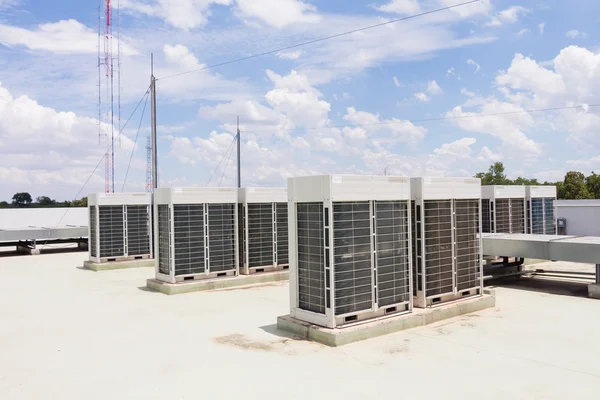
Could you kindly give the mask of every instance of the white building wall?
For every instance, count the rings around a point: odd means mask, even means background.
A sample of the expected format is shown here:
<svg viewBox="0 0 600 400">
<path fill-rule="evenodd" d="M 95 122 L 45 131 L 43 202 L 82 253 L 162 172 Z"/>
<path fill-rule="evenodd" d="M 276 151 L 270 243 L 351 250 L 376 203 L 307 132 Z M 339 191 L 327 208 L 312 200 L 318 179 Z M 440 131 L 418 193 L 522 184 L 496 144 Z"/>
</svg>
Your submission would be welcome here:
<svg viewBox="0 0 600 400">
<path fill-rule="evenodd" d="M 72 207 L 70 208 L 22 208 L 0 209 L 0 229 L 11 229 L 22 228 L 31 226 L 36 227 L 46 227 L 53 228 L 58 225 L 63 226 L 67 225 L 84 226 L 88 226 L 88 207 Z"/>
<path fill-rule="evenodd" d="M 600 236 L 600 200 L 557 200 L 557 218 L 566 218 L 566 230 L 564 233 L 568 235 L 589 236 Z"/>
</svg>

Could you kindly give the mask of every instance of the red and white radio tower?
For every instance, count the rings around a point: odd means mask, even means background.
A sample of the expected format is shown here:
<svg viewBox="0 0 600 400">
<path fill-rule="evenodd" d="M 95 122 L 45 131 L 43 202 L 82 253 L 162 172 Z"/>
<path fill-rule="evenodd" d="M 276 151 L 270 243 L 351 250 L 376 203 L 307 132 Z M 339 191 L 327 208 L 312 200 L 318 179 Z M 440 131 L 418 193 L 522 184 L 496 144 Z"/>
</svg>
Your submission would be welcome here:
<svg viewBox="0 0 600 400">
<path fill-rule="evenodd" d="M 114 156 L 115 134 L 115 123 L 117 124 L 116 131 L 119 136 L 121 126 L 120 115 L 121 111 L 120 98 L 120 16 L 119 7 L 120 0 L 116 0 L 116 8 L 114 0 L 99 0 L 98 19 L 98 98 L 99 140 L 103 135 L 105 139 L 105 193 L 114 192 L 115 182 L 115 160 Z M 113 52 L 113 6 L 117 19 L 117 47 L 116 56 Z M 115 83 L 115 71 L 117 79 Z"/>
</svg>

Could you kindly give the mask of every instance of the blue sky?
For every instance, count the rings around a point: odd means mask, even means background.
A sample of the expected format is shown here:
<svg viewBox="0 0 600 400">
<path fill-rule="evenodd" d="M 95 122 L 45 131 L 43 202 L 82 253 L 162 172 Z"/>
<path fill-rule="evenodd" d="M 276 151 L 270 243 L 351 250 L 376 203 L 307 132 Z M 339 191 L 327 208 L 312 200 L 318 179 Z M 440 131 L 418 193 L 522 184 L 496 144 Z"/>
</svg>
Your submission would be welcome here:
<svg viewBox="0 0 600 400">
<path fill-rule="evenodd" d="M 522 175 L 543 180 L 560 180 L 567 170 L 600 170 L 600 107 L 586 107 L 600 102 L 600 48 L 597 35 L 600 18 L 600 4 L 592 0 L 552 1 L 521 1 L 489 0 L 230 65 L 171 78 L 166 76 L 458 3 L 462 0 L 383 0 L 370 2 L 337 0 L 120 0 L 122 63 L 122 120 L 129 116 L 149 85 L 150 53 L 154 53 L 158 92 L 160 186 L 205 186 L 216 168 L 211 185 L 229 186 L 235 184 L 235 154 L 219 164 L 234 138 L 236 115 L 241 116 L 243 181 L 245 186 L 284 186 L 288 176 L 322 173 L 351 173 L 415 175 L 470 176 L 501 159 L 512 177 Z M 76 1 L 0 0 L 0 199 L 8 199 L 18 190 L 65 200 L 75 196 L 102 158 L 104 142 L 98 138 L 97 40 L 97 3 Z M 142 106 L 132 117 L 116 150 L 115 190 L 143 191 L 145 183 L 145 145 L 150 126 L 149 105 L 141 119 Z M 83 194 L 104 190 L 103 162 L 84 188 Z M 585 107 L 550 112 L 519 113 L 524 110 L 577 106 Z M 133 156 L 127 182 L 123 183 L 133 148 Z M 141 127 L 136 146 L 134 140 L 141 120 Z"/>
</svg>

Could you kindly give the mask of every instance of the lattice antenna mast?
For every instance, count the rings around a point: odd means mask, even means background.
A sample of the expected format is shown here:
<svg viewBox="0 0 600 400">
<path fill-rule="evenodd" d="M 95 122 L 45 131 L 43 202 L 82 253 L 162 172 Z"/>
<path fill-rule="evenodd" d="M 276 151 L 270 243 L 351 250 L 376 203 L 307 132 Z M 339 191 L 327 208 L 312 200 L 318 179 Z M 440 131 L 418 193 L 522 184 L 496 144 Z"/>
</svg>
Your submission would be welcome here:
<svg viewBox="0 0 600 400">
<path fill-rule="evenodd" d="M 152 167 L 153 163 L 152 150 L 152 138 L 150 135 L 147 137 L 146 154 L 146 192 L 153 192 L 153 178 Z"/>
</svg>

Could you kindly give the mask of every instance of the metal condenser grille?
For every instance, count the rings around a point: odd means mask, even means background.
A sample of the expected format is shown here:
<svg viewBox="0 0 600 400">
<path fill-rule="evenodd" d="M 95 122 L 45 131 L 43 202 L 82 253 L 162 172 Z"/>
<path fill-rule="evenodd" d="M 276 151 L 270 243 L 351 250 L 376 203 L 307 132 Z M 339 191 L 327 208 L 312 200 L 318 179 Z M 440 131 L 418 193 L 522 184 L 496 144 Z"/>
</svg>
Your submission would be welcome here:
<svg viewBox="0 0 600 400">
<path fill-rule="evenodd" d="M 129 256 L 146 255 L 150 255 L 150 231 L 149 206 L 145 205 L 126 205 L 127 219 L 127 252 Z"/>
<path fill-rule="evenodd" d="M 510 199 L 511 207 L 511 222 L 512 224 L 511 233 L 525 233 L 525 208 L 523 199 Z"/>
<path fill-rule="evenodd" d="M 240 202 L 238 205 L 238 255 L 239 265 L 241 269 L 246 261 L 245 256 L 245 219 L 246 221 L 244 205 Z"/>
<path fill-rule="evenodd" d="M 496 220 L 495 227 L 495 233 L 511 233 L 510 226 L 510 199 L 497 199 L 495 202 L 495 216 Z"/>
<path fill-rule="evenodd" d="M 208 207 L 209 256 L 210 272 L 218 272 L 231 270 L 235 269 L 235 258 L 236 254 L 235 241 L 235 205 L 231 204 L 209 204 Z"/>
<path fill-rule="evenodd" d="M 276 231 L 277 239 L 277 244 L 276 248 L 277 252 L 277 265 L 285 265 L 289 264 L 288 235 L 288 207 L 287 203 L 276 203 L 276 217 L 277 227 Z"/>
<path fill-rule="evenodd" d="M 556 219 L 554 215 L 554 199 L 550 198 L 544 198 L 545 218 L 545 234 L 549 234 L 552 235 L 556 234 L 556 229 L 555 222 L 556 224 Z"/>
<path fill-rule="evenodd" d="M 97 213 L 96 206 L 91 206 L 93 207 L 89 207 L 90 229 L 89 247 L 90 251 L 90 255 L 93 257 L 97 257 L 97 236 L 96 232 L 97 228 L 97 221 L 96 223 Z"/>
<path fill-rule="evenodd" d="M 456 242 L 456 262 L 457 290 L 461 290 L 470 289 L 481 285 L 480 274 L 480 249 L 478 235 L 479 237 L 479 200 L 455 200 Z"/>
<path fill-rule="evenodd" d="M 453 253 L 452 249 L 453 245 L 452 236 L 452 204 L 451 200 L 425 200 L 424 205 L 425 223 L 424 227 L 425 235 L 425 266 L 426 296 L 431 296 L 449 293 L 453 293 Z"/>
<path fill-rule="evenodd" d="M 159 272 L 166 275 L 170 274 L 170 232 L 171 222 L 170 220 L 169 205 L 162 204 L 158 205 L 157 218 L 158 232 L 155 233 L 158 235 L 158 255 L 157 253 L 159 268 Z"/>
<path fill-rule="evenodd" d="M 117 257 L 125 255 L 124 242 L 124 216 L 122 204 L 117 206 L 99 206 L 99 229 L 100 251 L 100 257 Z"/>
<path fill-rule="evenodd" d="M 200 274 L 205 272 L 204 241 L 204 206 L 200 204 L 180 205 L 173 205 L 174 221 L 174 231 L 173 235 L 175 258 L 174 256 L 175 276 L 195 274 Z"/>
<path fill-rule="evenodd" d="M 377 300 L 379 307 L 408 301 L 410 293 L 409 284 L 409 256 L 408 249 L 409 245 L 408 234 L 409 225 L 408 216 L 408 203 L 404 201 L 375 202 L 375 221 L 377 261 Z"/>
<path fill-rule="evenodd" d="M 325 310 L 324 254 L 323 233 L 323 207 L 322 203 L 297 203 L 297 250 L 299 307 L 302 309 L 324 314 Z"/>
<path fill-rule="evenodd" d="M 531 221 L 532 225 L 531 234 L 544 234 L 544 225 L 543 198 L 531 198 Z"/>
<path fill-rule="evenodd" d="M 489 233 L 491 232 L 491 228 L 490 207 L 490 200 L 488 199 L 483 199 L 482 202 L 482 232 L 485 233 Z"/>
<path fill-rule="evenodd" d="M 334 242 L 334 260 L 335 314 L 338 315 L 371 309 L 373 298 L 372 265 L 372 249 L 370 206 L 369 202 L 337 202 L 333 204 Z"/>
<path fill-rule="evenodd" d="M 248 214 L 247 220 L 248 238 L 248 264 L 250 268 L 257 267 L 272 266 L 274 263 L 274 252 L 273 245 L 274 241 L 273 232 L 273 207 L 271 203 L 263 203 L 259 204 L 247 204 Z"/>
</svg>

